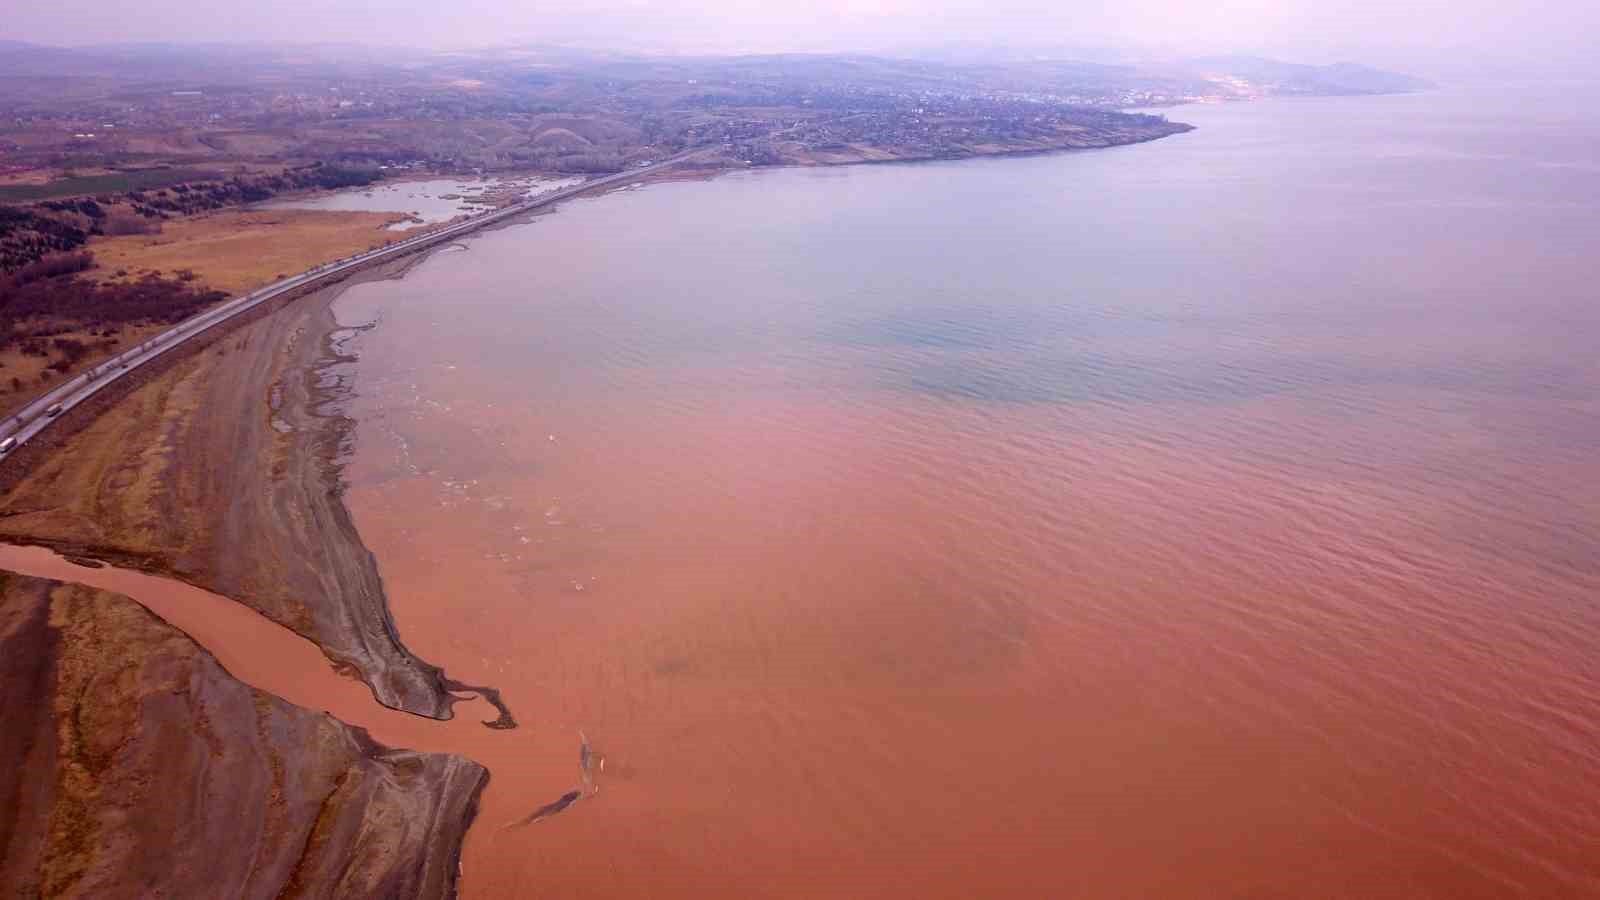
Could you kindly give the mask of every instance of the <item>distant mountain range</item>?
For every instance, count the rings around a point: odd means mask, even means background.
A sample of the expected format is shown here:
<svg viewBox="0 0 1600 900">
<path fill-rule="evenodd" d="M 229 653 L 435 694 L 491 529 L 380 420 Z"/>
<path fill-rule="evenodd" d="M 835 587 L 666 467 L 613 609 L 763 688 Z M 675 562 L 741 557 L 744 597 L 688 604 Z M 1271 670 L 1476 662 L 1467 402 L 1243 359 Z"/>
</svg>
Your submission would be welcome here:
<svg viewBox="0 0 1600 900">
<path fill-rule="evenodd" d="M 40 200 L 102 190 L 105 176 L 134 193 L 150 179 L 170 185 L 193 180 L 196 166 L 235 170 L 329 163 L 458 171 L 529 170 L 596 174 L 692 151 L 709 167 L 930 159 L 1120 145 L 1177 134 L 1189 126 L 1148 115 L 1124 115 L 1119 111 L 1268 97 L 1394 93 L 1425 88 L 1423 80 L 1354 64 L 1311 66 L 1246 56 L 1175 60 L 1088 61 L 1036 52 L 965 53 L 957 58 L 802 53 L 699 56 L 609 52 L 543 44 L 448 52 L 331 44 L 136 44 L 64 48 L 12 42 L 0 45 L 0 178 L 25 182 L 0 186 L 0 198 Z"/>
<path fill-rule="evenodd" d="M 1196 75 L 1213 74 L 1236 78 L 1269 88 L 1272 94 L 1329 95 L 1353 95 L 1403 93 L 1427 89 L 1434 85 L 1424 79 L 1349 62 L 1322 66 L 1303 65 L 1250 56 L 1223 56 L 1195 59 L 1179 64 Z"/>
<path fill-rule="evenodd" d="M 633 83 L 660 81 L 744 82 L 797 87 L 988 92 L 1059 95 L 1097 105 L 1261 96 L 1382 94 L 1415 91 L 1431 87 L 1424 79 L 1352 63 L 1313 66 L 1251 56 L 1222 56 L 1164 61 L 1111 62 L 1079 59 L 1038 50 L 944 51 L 896 56 L 806 53 L 703 56 L 627 54 L 549 45 L 535 45 L 446 53 L 355 45 L 199 44 L 145 43 L 66 48 L 9 41 L 0 42 L 0 78 L 104 79 L 124 83 L 246 84 L 286 77 L 407 77 L 421 73 L 454 74 L 492 82 L 518 82 L 536 72 L 557 78 L 621 80 Z M 0 82 L 0 100 L 21 86 Z"/>
</svg>

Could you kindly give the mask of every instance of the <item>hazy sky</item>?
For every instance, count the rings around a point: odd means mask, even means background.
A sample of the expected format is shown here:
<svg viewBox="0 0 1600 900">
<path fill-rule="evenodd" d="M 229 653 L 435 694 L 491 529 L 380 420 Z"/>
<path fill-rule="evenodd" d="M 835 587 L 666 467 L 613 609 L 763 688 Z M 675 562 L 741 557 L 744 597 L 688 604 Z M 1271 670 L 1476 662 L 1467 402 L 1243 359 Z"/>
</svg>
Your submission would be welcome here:
<svg viewBox="0 0 1600 900">
<path fill-rule="evenodd" d="M 880 50 L 959 41 L 1085 45 L 1133 43 L 1185 52 L 1258 51 L 1289 53 L 1314 62 L 1356 53 L 1400 58 L 1413 51 L 1425 57 L 1440 51 L 1512 58 L 1577 58 L 1593 52 L 1600 29 L 1600 0 L 1205 0 L 802 0 L 781 3 L 762 0 L 569 0 L 557 3 L 520 0 L 167 0 L 4 0 L 0 38 L 56 43 L 168 40 L 243 41 L 354 41 L 436 47 L 455 47 L 543 40 L 603 44 L 615 40 L 621 47 L 698 50 Z"/>
</svg>

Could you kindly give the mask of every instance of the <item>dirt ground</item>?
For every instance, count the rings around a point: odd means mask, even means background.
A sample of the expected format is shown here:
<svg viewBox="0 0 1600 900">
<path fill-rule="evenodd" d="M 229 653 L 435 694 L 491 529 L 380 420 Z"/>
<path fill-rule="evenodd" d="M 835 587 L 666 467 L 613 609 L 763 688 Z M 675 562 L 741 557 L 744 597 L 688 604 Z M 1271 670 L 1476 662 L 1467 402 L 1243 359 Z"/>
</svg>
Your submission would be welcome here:
<svg viewBox="0 0 1600 900">
<path fill-rule="evenodd" d="M 123 396 L 114 389 L 99 407 L 75 410 L 41 443 L 0 461 L 0 539 L 42 544 L 170 575 L 234 598 L 317 643 L 335 664 L 366 682 L 384 705 L 437 718 L 449 718 L 455 690 L 478 690 L 450 682 L 441 671 L 409 654 L 389 619 L 386 598 L 371 554 L 362 544 L 340 498 L 341 454 L 350 422 L 337 412 L 339 384 L 325 375 L 341 358 L 327 337 L 337 328 L 329 307 L 336 288 L 282 306 L 145 376 Z M 403 270 L 400 262 L 361 277 L 377 277 Z M 513 727 L 509 712 L 497 727 Z"/>
<path fill-rule="evenodd" d="M 0 882 L 23 896 L 118 898 L 223 896 L 234 897 L 454 896 L 461 844 L 488 773 L 461 756 L 388 749 L 328 715 L 299 707 L 235 680 L 208 651 L 131 599 L 98 589 L 0 572 L 0 749 Z"/>
</svg>

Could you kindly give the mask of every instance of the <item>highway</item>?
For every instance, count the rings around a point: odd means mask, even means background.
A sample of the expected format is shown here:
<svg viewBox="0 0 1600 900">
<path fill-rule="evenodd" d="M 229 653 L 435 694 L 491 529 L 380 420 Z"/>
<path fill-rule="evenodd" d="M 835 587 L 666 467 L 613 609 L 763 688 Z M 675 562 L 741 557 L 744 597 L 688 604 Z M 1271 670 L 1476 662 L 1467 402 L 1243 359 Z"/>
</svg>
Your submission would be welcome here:
<svg viewBox="0 0 1600 900">
<path fill-rule="evenodd" d="M 0 441 L 15 437 L 15 443 L 0 458 L 8 457 L 71 410 L 107 387 L 176 347 L 248 311 L 290 293 L 334 279 L 373 264 L 402 256 L 600 187 L 627 182 L 673 166 L 691 154 L 685 153 L 654 163 L 556 190 L 361 254 L 329 263 L 259 288 L 184 321 L 63 382 L 0 422 Z"/>
</svg>

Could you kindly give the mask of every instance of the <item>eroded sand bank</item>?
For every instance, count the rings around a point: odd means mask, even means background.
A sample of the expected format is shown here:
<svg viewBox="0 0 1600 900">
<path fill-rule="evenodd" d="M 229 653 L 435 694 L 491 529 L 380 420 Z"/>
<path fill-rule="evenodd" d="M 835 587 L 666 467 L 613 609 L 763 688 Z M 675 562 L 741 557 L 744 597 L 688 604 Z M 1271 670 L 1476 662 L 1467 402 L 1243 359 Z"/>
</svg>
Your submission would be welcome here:
<svg viewBox="0 0 1600 900">
<path fill-rule="evenodd" d="M 334 662 L 365 681 L 384 705 L 435 718 L 449 718 L 454 691 L 471 690 L 499 700 L 493 691 L 454 683 L 439 669 L 411 655 L 390 618 L 377 568 L 340 501 L 340 474 L 350 423 L 336 408 L 343 382 L 332 372 L 342 361 L 331 335 L 338 329 L 328 309 L 337 287 L 285 305 L 158 367 L 131 389 L 111 391 L 75 432 L 68 422 L 46 447 L 28 448 L 31 460 L 13 460 L 0 477 L 11 483 L 0 502 L 0 539 L 45 544 L 65 552 L 170 575 L 233 598 L 317 643 Z M 514 727 L 509 711 L 501 708 L 495 727 Z M 399 265 L 364 277 L 386 277 L 404 269 Z"/>
<path fill-rule="evenodd" d="M 39 548 L 7 548 L 0 555 L 29 572 L 134 588 L 165 612 L 160 618 L 116 592 L 0 571 L 0 834 L 0 881 L 22 896 L 128 898 L 152 896 L 241 898 L 387 896 L 442 898 L 455 895 L 461 844 L 488 775 L 483 767 L 458 755 L 389 749 L 362 730 L 234 679 L 231 668 L 301 701 L 299 687 L 313 688 L 342 711 L 378 708 L 358 685 L 331 672 L 315 648 L 230 601 L 184 585 L 115 570 L 78 568 Z M 237 640 L 211 644 L 235 650 L 223 663 L 172 624 L 216 640 L 225 632 Z M 287 673 L 289 680 L 261 677 L 268 672 Z M 388 716 L 426 721 L 385 709 Z"/>
<path fill-rule="evenodd" d="M 350 840 L 297 867 L 306 872 L 290 896 L 451 896 L 456 882 L 408 886 L 399 877 L 446 864 L 455 873 L 469 825 L 481 817 L 485 825 L 472 829 L 472 841 L 512 854 L 538 838 L 515 830 L 566 810 L 598 790 L 602 756 L 580 735 L 512 731 L 483 728 L 478 720 L 494 715 L 495 707 L 481 699 L 466 699 L 461 715 L 443 722 L 380 706 L 363 685 L 332 668 L 317 646 L 229 599 L 174 579 L 110 566 L 75 563 L 45 547 L 0 545 L 0 572 L 15 572 L 18 584 L 61 585 L 75 597 L 132 609 L 129 597 L 152 614 L 143 618 L 123 610 L 96 633 L 103 639 L 129 637 L 116 653 L 97 661 L 116 690 L 77 695 L 79 705 L 143 704 L 139 727 L 30 703 L 49 694 L 56 639 L 41 631 L 26 639 L 8 637 L 28 614 L 31 593 L 12 591 L 0 605 L 0 647 L 8 691 L 0 691 L 5 720 L 32 724 L 0 738 L 0 760 L 21 778 L 0 785 L 0 809 L 18 805 L 8 797 L 44 784 L 44 811 L 52 805 L 49 781 L 35 776 L 56 767 L 50 736 L 53 721 L 86 721 L 73 738 L 98 745 L 130 747 L 94 774 L 108 786 L 105 827 L 83 847 L 116 841 L 122 823 L 187 817 L 178 828 L 144 836 L 143 852 L 164 859 L 187 847 L 229 858 L 249 853 L 255 830 L 224 831 L 207 810 L 234 808 L 209 794 L 218 779 L 235 779 L 248 791 L 265 782 L 292 808 L 282 772 L 347 764 L 382 791 L 359 779 L 322 801 L 340 804 L 340 833 Z M 39 858 L 72 852 L 34 800 L 17 819 L 0 824 L 1 874 L 43 872 Z M 182 735 L 216 749 L 218 763 L 186 758 L 162 770 L 172 796 L 203 797 L 179 810 L 163 810 L 161 799 L 138 788 L 148 781 L 144 732 Z M 148 699 L 176 683 L 156 678 L 174 667 L 172 647 L 182 643 L 184 659 L 203 657 L 209 667 L 188 678 L 203 689 L 177 691 L 180 701 L 161 703 Z M 263 720 L 254 745 L 244 741 L 252 705 L 206 697 L 239 689 L 252 693 L 257 718 L 281 707 L 301 731 Z M 166 896 L 204 896 L 186 889 L 187 863 L 177 859 L 169 872 L 150 870 Z M 387 869 L 362 860 L 363 849 L 383 846 Z M 337 869 L 339 859 L 368 874 L 365 887 Z M 494 768 L 506 772 L 491 801 L 485 789 Z M 153 643 L 139 637 L 147 619 L 165 638 Z M 95 850 L 84 858 L 98 861 L 118 858 Z M 351 745 L 366 756 L 350 758 Z"/>
</svg>

